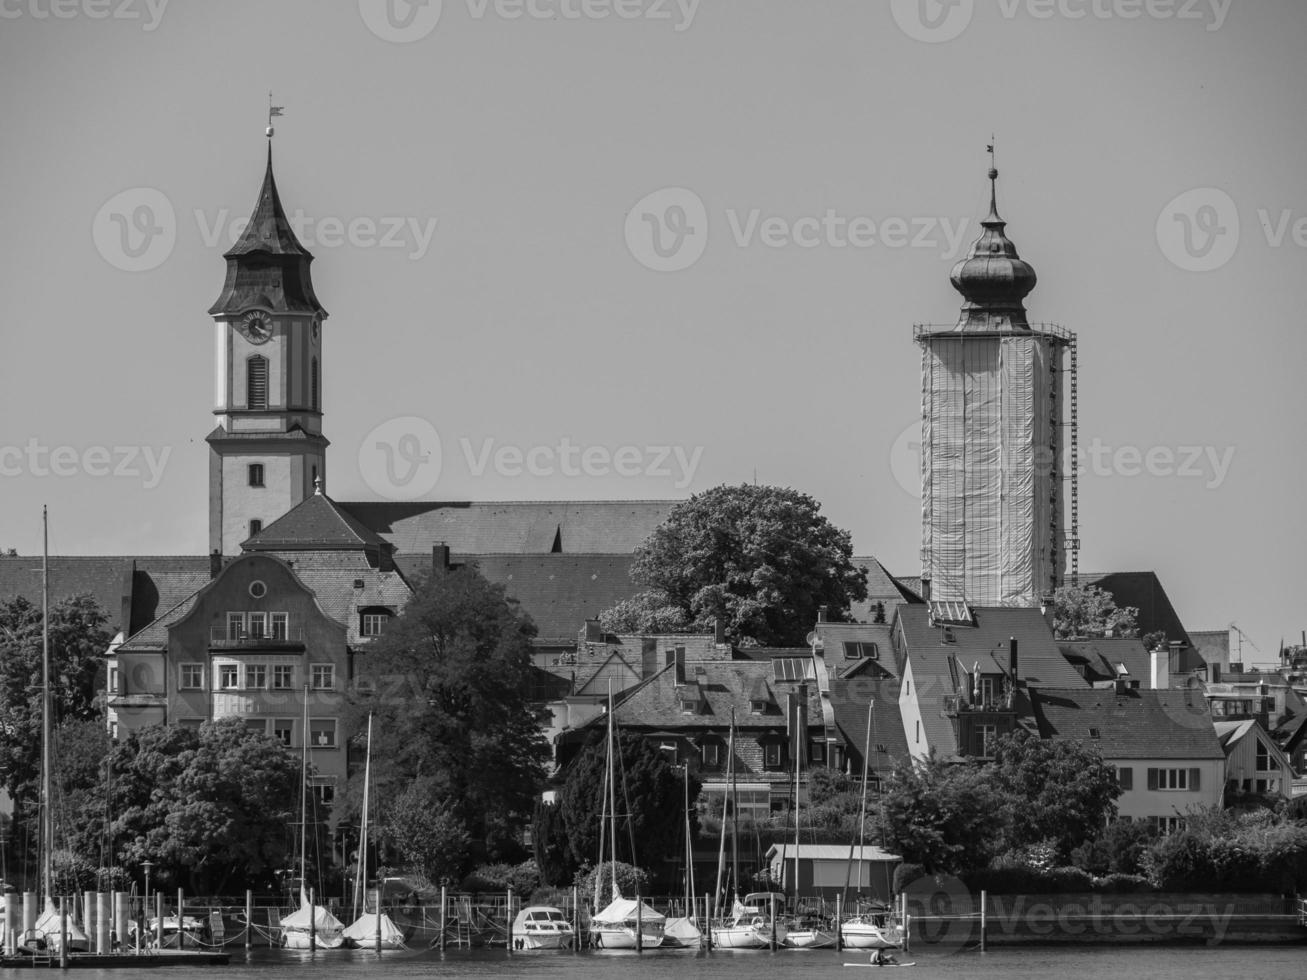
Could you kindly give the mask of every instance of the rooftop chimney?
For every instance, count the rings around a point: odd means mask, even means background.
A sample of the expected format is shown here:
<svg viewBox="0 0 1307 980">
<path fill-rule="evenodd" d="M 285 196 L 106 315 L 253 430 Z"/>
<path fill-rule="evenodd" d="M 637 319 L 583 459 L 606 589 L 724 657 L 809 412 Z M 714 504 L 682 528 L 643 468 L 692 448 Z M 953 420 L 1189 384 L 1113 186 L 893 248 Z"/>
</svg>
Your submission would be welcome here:
<svg viewBox="0 0 1307 980">
<path fill-rule="evenodd" d="M 220 551 L 216 549 L 209 555 L 209 571 L 211 579 L 216 578 L 221 572 L 223 561 L 223 557 Z"/>
<path fill-rule="evenodd" d="M 1019 678 L 1018 647 L 1018 642 L 1014 637 L 1010 637 L 1009 642 L 1009 666 L 1011 677 L 1013 692 L 1015 693 L 1018 687 Z"/>
<path fill-rule="evenodd" d="M 450 569 L 450 549 L 448 545 L 443 542 L 433 544 L 432 551 L 432 566 L 433 574 L 441 573 Z"/>
<path fill-rule="evenodd" d="M 1150 652 L 1150 689 L 1157 690 L 1164 690 L 1170 688 L 1170 652 L 1164 647 L 1160 647 Z"/>
<path fill-rule="evenodd" d="M 714 618 L 714 642 L 718 645 L 724 645 L 726 642 L 726 630 L 724 618 L 719 615 Z"/>
<path fill-rule="evenodd" d="M 817 612 L 817 623 L 823 623 L 827 621 L 828 607 L 827 605 L 819 605 Z"/>
</svg>

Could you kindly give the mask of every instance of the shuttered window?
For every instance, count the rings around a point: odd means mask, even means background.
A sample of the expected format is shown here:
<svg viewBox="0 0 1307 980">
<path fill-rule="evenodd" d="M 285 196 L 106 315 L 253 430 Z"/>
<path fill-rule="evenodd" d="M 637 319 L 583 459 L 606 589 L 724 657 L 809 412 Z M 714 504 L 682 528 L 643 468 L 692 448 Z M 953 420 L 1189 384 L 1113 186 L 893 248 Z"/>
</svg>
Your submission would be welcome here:
<svg viewBox="0 0 1307 980">
<path fill-rule="evenodd" d="M 1120 767 L 1117 771 L 1117 779 L 1119 787 L 1124 791 L 1133 789 L 1133 769 L 1130 767 Z"/>
<path fill-rule="evenodd" d="M 247 360 L 247 409 L 266 409 L 268 405 L 268 360 L 260 355 L 254 355 Z"/>
<path fill-rule="evenodd" d="M 311 408 L 315 410 L 320 409 L 320 404 L 319 395 L 320 391 L 319 384 L 319 364 L 318 360 L 315 356 L 311 362 Z"/>
</svg>

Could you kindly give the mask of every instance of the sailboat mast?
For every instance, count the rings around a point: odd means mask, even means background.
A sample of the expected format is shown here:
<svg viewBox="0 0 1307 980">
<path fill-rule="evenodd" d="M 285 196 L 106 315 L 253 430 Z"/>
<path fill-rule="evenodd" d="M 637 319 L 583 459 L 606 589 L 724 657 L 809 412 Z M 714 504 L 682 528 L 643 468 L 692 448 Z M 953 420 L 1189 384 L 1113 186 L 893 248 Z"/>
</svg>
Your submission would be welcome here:
<svg viewBox="0 0 1307 980">
<path fill-rule="evenodd" d="M 367 848 L 369 828 L 370 764 L 372 722 L 372 713 L 369 711 L 367 727 L 367 747 L 365 759 L 365 774 L 360 825 L 359 852 L 355 890 L 354 919 L 358 918 L 360 904 L 366 912 L 365 895 L 366 891 Z M 381 907 L 378 900 L 378 914 Z"/>
<path fill-rule="evenodd" d="M 609 808 L 611 824 L 610 835 L 611 861 L 610 861 L 612 900 L 617 901 L 618 890 L 616 866 L 617 858 L 616 846 L 617 826 L 615 802 L 614 734 L 613 706 L 611 680 L 609 684 L 608 712 L 607 749 L 608 773 L 607 778 L 609 793 Z"/>
<path fill-rule="evenodd" d="M 732 777 L 734 753 L 734 709 L 732 712 L 728 740 L 727 781 L 729 787 L 723 794 L 722 820 L 719 841 L 719 850 L 717 876 L 714 898 L 714 919 L 720 910 L 723 898 L 723 880 L 725 864 L 725 845 L 730 804 L 729 784 Z"/>
<path fill-rule="evenodd" d="M 308 707 L 309 690 L 307 683 L 303 689 L 303 711 L 301 741 L 302 745 L 302 773 L 300 839 L 301 903 L 307 904 L 306 859 L 308 771 L 309 722 Z"/>
<path fill-rule="evenodd" d="M 52 802 L 52 703 L 50 674 L 49 625 L 48 532 L 48 508 L 43 505 L 42 513 L 43 531 L 42 566 L 42 702 L 41 809 L 42 815 L 40 836 L 42 871 L 42 885 L 46 900 L 53 900 L 53 858 L 54 826 Z"/>
<path fill-rule="evenodd" d="M 861 796 L 860 802 L 858 844 L 859 887 L 861 887 L 862 848 L 866 809 L 866 793 L 869 768 L 869 759 L 872 729 L 874 721 L 873 711 L 874 707 L 874 698 L 869 699 L 866 732 L 864 744 Z M 847 908 L 847 896 L 854 859 L 854 844 L 851 838 L 849 862 L 846 871 L 846 879 L 843 898 L 844 903 Z"/>
</svg>

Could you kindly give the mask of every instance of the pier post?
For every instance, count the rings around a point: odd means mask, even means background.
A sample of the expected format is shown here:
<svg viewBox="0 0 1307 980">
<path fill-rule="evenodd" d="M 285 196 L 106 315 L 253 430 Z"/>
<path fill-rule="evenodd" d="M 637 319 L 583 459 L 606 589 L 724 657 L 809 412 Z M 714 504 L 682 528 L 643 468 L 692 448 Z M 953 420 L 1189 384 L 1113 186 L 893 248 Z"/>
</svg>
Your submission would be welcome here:
<svg viewBox="0 0 1307 980">
<path fill-rule="evenodd" d="M 89 942 L 93 944 L 95 935 L 94 926 L 94 914 L 95 910 L 94 895 L 93 891 L 85 890 L 82 895 L 81 910 L 81 926 Z M 74 897 L 74 912 L 76 912 L 76 901 Z"/>
<path fill-rule="evenodd" d="M 163 934 L 164 926 L 163 917 L 164 907 L 161 891 L 156 891 L 155 896 L 155 948 L 162 951 L 164 944 L 164 938 Z"/>
<path fill-rule="evenodd" d="M 980 951 L 985 953 L 987 944 L 987 891 L 982 888 L 980 898 Z"/>
<path fill-rule="evenodd" d="M 6 890 L 4 898 L 5 953 L 11 956 L 16 954 L 17 938 L 20 922 L 20 913 L 17 893 L 11 890 Z"/>
<path fill-rule="evenodd" d="M 253 907 L 252 890 L 247 889 L 245 895 L 245 913 L 246 925 L 244 946 L 247 951 L 251 949 L 254 930 L 253 923 Z"/>
<path fill-rule="evenodd" d="M 835 950 L 837 954 L 843 949 L 842 926 L 842 896 L 838 893 L 835 897 Z"/>
<path fill-rule="evenodd" d="M 442 883 L 440 891 L 440 918 L 439 947 L 442 952 L 446 949 L 446 939 L 448 919 L 447 894 L 447 886 Z"/>
<path fill-rule="evenodd" d="M 128 926 L 130 918 L 130 910 L 129 905 L 130 895 L 126 892 L 120 890 L 115 892 L 114 899 L 114 926 L 117 937 L 117 944 L 120 951 L 128 948 Z"/>
<path fill-rule="evenodd" d="M 23 893 L 22 898 L 22 931 L 26 932 L 34 928 L 37 919 L 36 900 L 36 896 L 35 892 L 28 891 Z"/>
<path fill-rule="evenodd" d="M 711 930 L 712 926 L 709 895 L 705 893 L 704 898 L 705 922 L 705 926 L 701 936 L 706 938 L 706 949 L 711 952 L 713 945 L 712 933 Z"/>
<path fill-rule="evenodd" d="M 383 881 L 379 879 L 376 890 L 374 904 L 375 918 L 374 923 L 375 927 L 374 936 L 377 954 L 380 956 L 382 951 L 382 931 L 381 926 L 382 906 L 381 902 L 382 896 Z M 364 909 L 366 912 L 366 900 L 364 903 Z M 425 920 L 425 908 L 422 913 Z"/>
<path fill-rule="evenodd" d="M 506 910 L 507 944 L 510 954 L 513 949 L 513 918 L 512 901 L 513 897 L 512 888 L 508 886 L 506 901 Z"/>
<path fill-rule="evenodd" d="M 636 899 L 636 953 L 643 953 L 643 918 L 642 914 L 643 908 L 643 901 L 641 896 L 637 890 Z"/>
<path fill-rule="evenodd" d="M 572 892 L 572 913 L 574 934 L 572 946 L 573 951 L 579 951 L 581 942 L 579 895 L 579 891 L 577 887 L 573 885 Z"/>
<path fill-rule="evenodd" d="M 176 913 L 178 930 L 177 935 L 177 947 L 179 950 L 183 948 L 183 942 L 184 930 L 183 925 L 184 903 L 184 889 L 180 887 L 177 890 L 177 898 Z"/>
<path fill-rule="evenodd" d="M 98 892 L 96 896 L 96 930 L 94 938 L 96 953 L 103 955 L 111 952 L 112 900 L 111 893 Z"/>
<path fill-rule="evenodd" d="M 911 916 L 905 912 L 903 923 L 903 950 L 905 954 L 910 953 L 910 936 Z"/>
<path fill-rule="evenodd" d="M 310 916 L 310 953 L 315 952 L 317 940 L 316 917 L 315 890 L 311 887 L 308 892 Z"/>
<path fill-rule="evenodd" d="M 67 969 L 69 965 L 68 934 L 68 917 L 65 898 L 61 897 L 59 901 L 60 923 L 60 943 L 59 960 L 61 969 Z"/>
<path fill-rule="evenodd" d="M 770 916 L 770 935 L 769 948 L 774 953 L 777 947 L 776 912 L 775 893 L 769 894 Z"/>
</svg>

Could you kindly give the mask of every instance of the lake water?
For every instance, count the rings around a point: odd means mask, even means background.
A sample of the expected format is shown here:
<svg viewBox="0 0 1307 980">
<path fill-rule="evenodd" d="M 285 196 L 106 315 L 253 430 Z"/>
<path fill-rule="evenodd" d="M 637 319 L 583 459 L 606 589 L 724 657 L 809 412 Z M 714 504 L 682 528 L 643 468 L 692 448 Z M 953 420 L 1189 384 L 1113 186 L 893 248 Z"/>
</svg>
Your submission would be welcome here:
<svg viewBox="0 0 1307 980">
<path fill-rule="evenodd" d="M 736 980 L 811 978 L 817 980 L 849 980 L 870 971 L 844 968 L 846 962 L 867 963 L 867 955 L 849 951 L 715 952 L 711 954 L 665 951 L 637 955 L 552 952 L 520 953 L 483 949 L 386 953 L 382 957 L 361 951 L 328 951 L 310 955 L 271 950 L 234 953 L 231 965 L 222 968 L 154 969 L 139 973 L 154 980 L 249 980 L 281 975 L 310 980 L 362 977 L 413 978 L 515 978 L 549 980 L 613 980 L 672 980 L 729 978 Z M 1049 978 L 1083 980 L 1227 980 L 1231 978 L 1300 980 L 1307 975 L 1307 946 L 1251 947 L 1161 947 L 1009 948 L 980 952 L 938 953 L 924 946 L 901 958 L 916 962 L 911 978 Z M 120 980 L 139 971 L 77 971 L 80 978 L 99 975 Z"/>
</svg>

